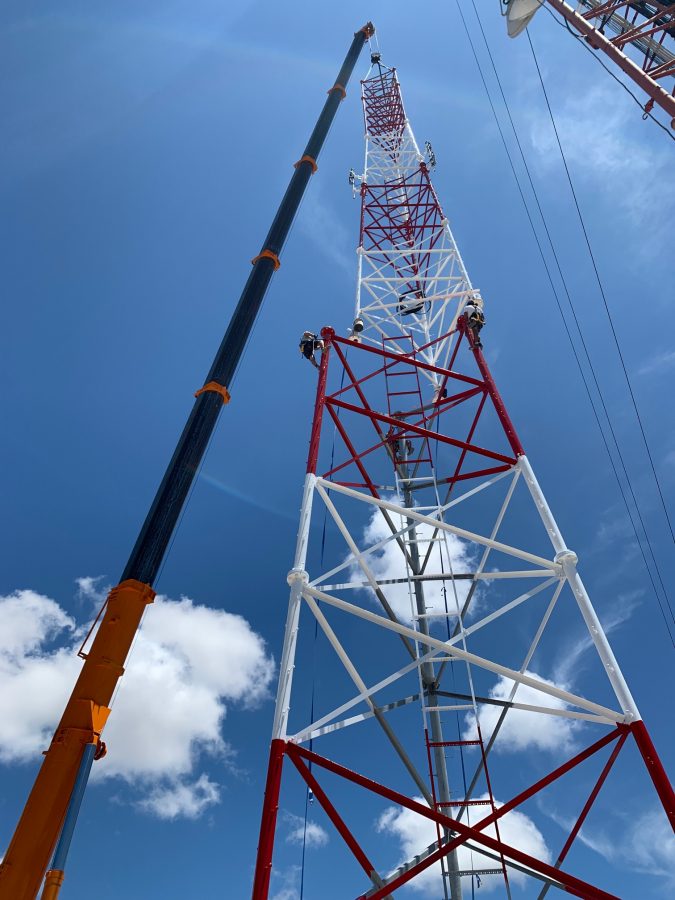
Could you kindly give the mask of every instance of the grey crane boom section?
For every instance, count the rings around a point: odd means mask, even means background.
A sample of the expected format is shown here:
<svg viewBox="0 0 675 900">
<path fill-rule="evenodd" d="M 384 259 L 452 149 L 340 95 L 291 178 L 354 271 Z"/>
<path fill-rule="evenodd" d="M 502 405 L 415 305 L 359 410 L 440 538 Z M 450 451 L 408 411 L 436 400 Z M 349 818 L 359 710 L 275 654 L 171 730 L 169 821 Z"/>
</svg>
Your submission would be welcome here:
<svg viewBox="0 0 675 900">
<path fill-rule="evenodd" d="M 316 169 L 316 161 L 330 129 L 351 74 L 365 42 L 374 32 L 373 24 L 369 23 L 356 33 L 333 87 L 329 88 L 326 101 L 302 156 L 296 167 L 260 252 L 253 262 L 253 266 L 205 382 L 205 390 L 199 393 L 120 580 L 133 579 L 151 585 L 157 574 L 182 509 L 214 428 L 227 393 L 223 393 L 231 383 L 263 301 L 274 271 L 279 265 L 279 257 L 311 176 Z"/>
</svg>

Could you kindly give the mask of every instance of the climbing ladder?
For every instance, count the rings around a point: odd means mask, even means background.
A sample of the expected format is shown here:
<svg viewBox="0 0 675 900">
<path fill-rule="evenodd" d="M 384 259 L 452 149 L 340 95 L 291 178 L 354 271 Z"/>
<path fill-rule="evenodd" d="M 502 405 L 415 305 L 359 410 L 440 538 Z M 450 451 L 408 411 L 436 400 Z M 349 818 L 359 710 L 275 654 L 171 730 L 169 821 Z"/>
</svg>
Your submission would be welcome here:
<svg viewBox="0 0 675 900">
<path fill-rule="evenodd" d="M 418 666 L 423 723 L 431 792 L 435 809 L 472 825 L 472 810 L 478 807 L 478 819 L 496 812 L 479 720 L 470 665 L 447 656 Z M 398 359 L 386 361 L 384 368 L 388 415 L 402 424 L 390 426 L 388 437 L 395 474 L 396 494 L 402 505 L 442 520 L 443 514 L 429 438 L 406 430 L 406 423 L 430 429 L 436 403 L 424 405 L 418 368 L 414 363 L 417 348 L 410 333 L 382 338 L 383 351 L 387 352 L 387 344 L 395 344 Z M 454 578 L 447 531 L 421 533 L 412 521 L 400 516 L 400 529 L 405 534 L 403 542 L 407 585 L 412 621 L 416 630 L 428 635 L 433 624 L 445 625 L 448 640 L 459 635 L 463 650 L 467 650 L 461 604 Z M 456 856 L 441 860 L 445 898 L 451 897 L 451 878 L 498 875 L 504 878 L 507 897 L 511 897 L 507 869 L 502 855 L 499 867 L 476 868 L 472 863 L 470 868 L 459 867 Z M 486 796 L 479 799 L 467 794 L 464 754 L 479 751 Z M 457 703 L 439 703 L 438 685 L 447 665 L 450 669 L 455 694 L 458 671 L 465 670 L 466 690 L 462 695 L 467 700 Z M 423 586 L 427 563 L 432 561 L 441 571 L 433 571 L 435 586 L 441 574 L 442 609 L 428 605 Z M 461 738 L 459 714 L 472 715 L 476 726 L 476 737 Z M 413 499 L 416 489 L 433 492 L 433 503 L 421 507 Z M 451 836 L 437 823 L 437 847 Z M 426 653 L 426 646 L 416 642 L 418 659 Z M 455 729 L 458 739 L 446 740 L 443 736 Z M 451 785 L 463 784 L 463 792 L 452 791 Z M 499 840 L 499 826 L 495 825 Z"/>
</svg>

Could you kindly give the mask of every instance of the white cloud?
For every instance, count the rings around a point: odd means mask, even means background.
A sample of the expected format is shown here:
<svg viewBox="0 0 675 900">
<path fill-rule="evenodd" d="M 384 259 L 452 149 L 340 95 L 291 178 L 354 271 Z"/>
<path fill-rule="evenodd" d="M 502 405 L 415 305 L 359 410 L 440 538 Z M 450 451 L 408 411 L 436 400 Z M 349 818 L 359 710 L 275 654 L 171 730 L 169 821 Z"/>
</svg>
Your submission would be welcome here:
<svg viewBox="0 0 675 900">
<path fill-rule="evenodd" d="M 552 752 L 565 752 L 573 749 L 575 733 L 578 727 L 575 720 L 523 710 L 510 709 L 504 720 L 494 746 L 495 751 L 518 752 L 528 749 L 534 749 Z M 514 699 L 520 703 L 549 707 L 555 709 L 567 709 L 565 702 L 526 685 L 520 685 Z M 481 704 L 478 713 L 483 740 L 487 742 L 495 727 L 502 711 L 503 707 Z M 497 700 L 508 700 L 513 686 L 509 679 L 500 677 L 488 695 Z M 471 712 L 465 719 L 464 739 L 476 739 L 475 716 Z M 549 686 L 560 686 L 530 671 L 525 673 Z"/>
<path fill-rule="evenodd" d="M 582 636 L 564 648 L 555 667 L 554 674 L 555 681 L 560 684 L 571 685 L 582 670 L 581 661 L 594 647 L 590 634 L 585 629 Z M 603 630 L 607 636 L 629 619 L 640 604 L 640 600 L 644 592 L 639 589 L 633 591 L 617 595 L 610 609 L 603 617 Z"/>
<path fill-rule="evenodd" d="M 209 807 L 219 802 L 220 798 L 219 786 L 210 780 L 206 774 L 202 773 L 199 778 L 194 781 L 175 781 L 152 788 L 146 797 L 137 804 L 140 808 L 153 814 L 161 819 L 171 820 L 181 817 L 196 819 Z"/>
<path fill-rule="evenodd" d="M 665 351 L 656 354 L 646 360 L 638 370 L 637 373 L 640 376 L 659 374 L 668 370 L 675 366 L 675 351 Z"/>
<path fill-rule="evenodd" d="M 435 541 L 426 571 L 435 574 L 453 572 L 457 573 L 470 571 L 473 558 L 470 545 L 451 534 L 447 534 L 447 541 Z M 392 540 L 377 551 L 364 557 L 366 562 L 377 581 L 407 577 L 404 556 L 396 541 Z M 382 586 L 382 591 L 400 620 L 409 623 L 412 619 L 411 603 L 407 583 Z M 364 532 L 362 547 L 369 547 L 391 536 L 391 530 L 378 508 L 374 510 Z M 441 583 L 428 582 L 425 586 L 425 598 L 428 612 L 435 613 L 444 611 L 445 605 Z M 456 611 L 455 587 L 457 591 L 457 600 L 461 609 L 469 589 L 470 581 L 448 582 L 446 587 L 448 611 Z M 426 554 L 433 531 L 432 525 L 418 524 L 416 529 L 422 554 Z M 366 581 L 366 575 L 355 561 L 350 567 L 349 576 L 351 581 Z M 366 588 L 368 592 L 372 595 L 371 588 Z M 478 598 L 474 595 L 474 605 Z"/>
<path fill-rule="evenodd" d="M 111 588 L 110 585 L 99 586 L 104 576 L 86 576 L 75 579 L 78 589 L 77 597 L 80 599 L 89 601 L 98 610 L 105 600 Z"/>
<path fill-rule="evenodd" d="M 52 599 L 30 590 L 22 590 L 0 598 L 0 761 L 5 763 L 26 759 L 33 756 L 48 743 L 52 733 L 57 711 L 61 710 L 74 683 L 80 662 L 71 649 L 45 649 L 55 637 L 65 633 L 70 637 L 75 630 L 75 623 Z"/>
<path fill-rule="evenodd" d="M 299 900 L 300 896 L 299 888 L 301 871 L 299 866 L 293 865 L 281 870 L 277 867 L 272 869 L 272 883 L 270 900 Z"/>
<path fill-rule="evenodd" d="M 17 659 L 34 652 L 45 642 L 51 639 L 64 629 L 72 631 L 75 623 L 60 607 L 56 602 L 45 596 L 30 590 L 20 590 L 1 598 L 0 609 L 0 635 L 2 654 L 12 659 Z"/>
<path fill-rule="evenodd" d="M 285 838 L 288 843 L 300 845 L 304 842 L 307 848 L 316 848 L 324 846 L 329 842 L 329 834 L 319 824 L 308 819 L 305 830 L 304 818 L 286 812 L 284 819 L 291 825 L 291 829 Z"/>
<path fill-rule="evenodd" d="M 159 596 L 151 607 L 135 642 L 104 736 L 110 752 L 94 766 L 93 777 L 97 780 L 117 777 L 140 785 L 148 791 L 146 809 L 165 815 L 172 809 L 189 816 L 216 801 L 209 782 L 193 779 L 200 752 L 226 759 L 232 753 L 221 729 L 230 701 L 249 708 L 265 698 L 274 672 L 274 661 L 266 652 L 264 642 L 241 616 L 199 605 L 186 597 L 176 602 Z M 33 760 L 48 742 L 82 664 L 75 655 L 80 642 L 73 641 L 74 623 L 54 601 L 29 590 L 0 598 L 0 762 Z M 70 644 L 54 648 L 49 641 L 57 637 Z"/>
<path fill-rule="evenodd" d="M 611 864 L 665 879 L 669 888 L 669 897 L 675 890 L 675 838 L 661 806 L 647 810 L 627 823 L 623 822 L 620 833 L 611 835 L 603 831 L 591 830 L 586 827 L 582 828 L 578 835 L 580 841 Z M 575 820 L 567 819 L 548 807 L 544 807 L 545 813 L 568 833 L 573 826 Z"/>
<path fill-rule="evenodd" d="M 345 227 L 343 220 L 326 201 L 320 186 L 316 183 L 305 197 L 298 218 L 298 224 L 304 235 L 312 241 L 320 252 L 352 279 L 355 265 L 355 243 L 352 231 Z M 345 177 L 345 190 L 348 190 L 347 181 Z"/>
<path fill-rule="evenodd" d="M 615 102 L 615 85 L 608 83 L 598 83 L 585 92 L 570 92 L 568 99 L 555 111 L 556 123 L 567 160 L 573 170 L 571 175 L 580 182 L 592 179 L 593 190 L 603 189 L 613 204 L 621 207 L 637 225 L 649 223 L 650 233 L 649 252 L 658 252 L 669 234 L 670 212 L 675 201 L 675 190 L 667 177 L 671 167 L 670 148 L 657 142 L 651 146 L 640 138 L 633 113 Z M 548 171 L 561 168 L 560 154 L 547 112 L 543 110 L 531 122 L 530 137 L 541 167 Z M 644 190 L 645 181 L 663 185 L 657 210 L 649 193 Z"/>
<path fill-rule="evenodd" d="M 382 814 L 376 825 L 378 831 L 393 834 L 401 843 L 401 855 L 398 865 L 411 859 L 437 840 L 436 827 L 433 822 L 408 809 L 391 807 Z M 506 814 L 499 822 L 499 833 L 503 842 L 545 862 L 550 862 L 551 854 L 541 833 L 530 818 L 521 812 L 515 810 Z M 411 888 L 435 897 L 439 896 L 442 879 L 440 864 L 436 863 L 408 883 Z M 498 863 L 460 845 L 458 852 L 458 862 L 460 869 L 498 868 Z M 481 876 L 481 890 L 488 892 L 503 885 L 502 875 Z M 509 880 L 522 885 L 528 876 L 516 870 L 509 869 Z M 492 838 L 497 838 L 494 825 L 485 829 L 483 833 Z M 462 878 L 463 885 L 467 891 L 470 886 L 470 878 Z M 494 801 L 497 807 L 503 806 L 502 802 Z M 487 799 L 486 794 L 474 799 Z M 416 797 L 417 802 L 423 803 L 423 799 Z"/>
</svg>

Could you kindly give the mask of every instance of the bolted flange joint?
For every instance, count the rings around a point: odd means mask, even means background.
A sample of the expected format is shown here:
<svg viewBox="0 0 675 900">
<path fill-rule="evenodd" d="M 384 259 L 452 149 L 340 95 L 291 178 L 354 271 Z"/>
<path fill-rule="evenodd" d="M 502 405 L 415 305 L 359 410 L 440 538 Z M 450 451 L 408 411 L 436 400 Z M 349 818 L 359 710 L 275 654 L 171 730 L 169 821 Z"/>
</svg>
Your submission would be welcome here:
<svg viewBox="0 0 675 900">
<path fill-rule="evenodd" d="M 287 583 L 291 586 L 298 583 L 305 584 L 309 583 L 309 575 L 303 568 L 292 568 L 287 575 Z"/>
<path fill-rule="evenodd" d="M 578 561 L 578 557 L 576 553 L 568 548 L 564 550 L 560 551 L 555 555 L 554 560 L 556 563 L 562 566 L 563 570 L 567 571 L 568 569 L 575 570 Z"/>
</svg>

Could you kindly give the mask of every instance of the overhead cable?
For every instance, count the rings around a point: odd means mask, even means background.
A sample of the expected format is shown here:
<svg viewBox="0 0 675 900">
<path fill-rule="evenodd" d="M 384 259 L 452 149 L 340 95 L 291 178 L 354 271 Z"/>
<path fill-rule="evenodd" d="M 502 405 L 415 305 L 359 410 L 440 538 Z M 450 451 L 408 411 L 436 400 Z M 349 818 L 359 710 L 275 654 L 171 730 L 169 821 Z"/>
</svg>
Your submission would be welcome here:
<svg viewBox="0 0 675 900">
<path fill-rule="evenodd" d="M 508 161 L 530 225 L 534 239 L 536 244 L 554 297 L 569 341 L 599 429 L 616 479 L 635 535 L 637 544 L 639 548 L 663 618 L 672 646 L 675 647 L 675 640 L 662 601 L 660 597 L 641 542 L 638 536 L 638 531 L 620 480 L 599 416 L 592 398 L 590 388 L 587 381 L 571 334 L 564 315 L 561 302 L 533 220 L 517 173 L 515 168 L 503 130 L 497 114 L 478 55 L 458 0 L 455 0 L 456 5 L 480 75 L 491 110 L 507 156 Z M 664 588 L 663 588 L 666 601 L 673 619 L 673 615 L 669 600 Z M 535 192 L 535 197 L 543 220 L 543 214 Z M 515 134 L 515 127 L 509 111 L 509 116 Z M 645 531 L 647 542 L 651 549 L 651 545 Z M 662 586 L 663 584 L 659 571 L 658 576 Z M 658 573 L 658 566 L 655 561 L 655 565 Z M 626 473 L 627 480 L 630 482 Z"/>
<path fill-rule="evenodd" d="M 664 598 L 670 614 L 670 620 L 675 623 L 672 605 L 657 561 L 612 422 L 595 370 L 559 259 L 531 174 L 492 53 L 474 0 L 472 2 L 474 11 L 518 148 L 536 204 L 577 330 L 593 380 L 635 509 Z M 553 293 L 599 429 L 628 515 L 662 614 L 672 643 L 675 648 L 675 641 L 641 543 L 632 513 L 614 462 L 607 439 L 561 306 L 557 292 L 553 285 L 546 261 L 542 252 L 542 258 L 551 282 Z M 522 190 L 520 191 L 523 202 L 529 215 Z M 514 176 L 518 183 L 518 177 L 512 165 Z M 530 218 L 530 223 L 534 232 L 534 226 Z M 535 234 L 541 252 L 541 247 Z"/>
<path fill-rule="evenodd" d="M 613 337 L 642 437 L 673 542 L 675 543 L 675 536 L 662 489 L 660 483 L 637 404 L 632 385 L 626 366 L 605 292 L 578 200 L 562 145 L 537 58 L 528 29 L 526 32 L 553 128 L 583 233 Z"/>
<path fill-rule="evenodd" d="M 602 67 L 629 95 L 642 110 L 642 119 L 650 118 L 666 135 L 670 140 L 675 141 L 675 133 L 667 127 L 651 112 L 646 109 L 643 102 L 629 87 L 603 60 L 593 49 L 586 39 L 573 31 L 570 27 L 568 22 L 559 18 L 554 11 L 547 5 L 542 3 L 545 9 L 557 24 L 568 32 Z"/>
</svg>

